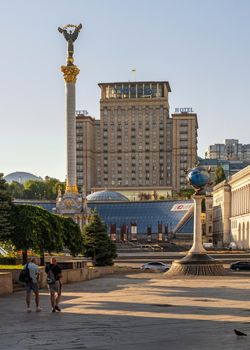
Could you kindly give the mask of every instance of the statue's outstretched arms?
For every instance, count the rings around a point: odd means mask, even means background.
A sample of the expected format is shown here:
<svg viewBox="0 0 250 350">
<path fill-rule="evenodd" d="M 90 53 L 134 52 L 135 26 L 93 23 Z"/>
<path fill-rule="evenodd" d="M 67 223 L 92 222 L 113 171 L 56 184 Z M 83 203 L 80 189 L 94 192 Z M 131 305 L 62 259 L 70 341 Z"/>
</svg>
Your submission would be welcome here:
<svg viewBox="0 0 250 350">
<path fill-rule="evenodd" d="M 73 33 L 71 35 L 73 41 L 75 41 L 77 38 L 80 31 L 82 27 L 82 24 L 79 24 L 75 29 Z"/>
</svg>

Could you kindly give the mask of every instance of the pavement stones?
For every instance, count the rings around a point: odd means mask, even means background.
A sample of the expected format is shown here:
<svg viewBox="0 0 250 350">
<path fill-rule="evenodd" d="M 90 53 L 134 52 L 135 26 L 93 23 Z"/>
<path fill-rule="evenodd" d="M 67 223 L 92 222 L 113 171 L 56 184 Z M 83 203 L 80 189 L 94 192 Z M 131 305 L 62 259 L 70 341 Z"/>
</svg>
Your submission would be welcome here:
<svg viewBox="0 0 250 350">
<path fill-rule="evenodd" d="M 49 296 L 47 290 L 41 290 L 41 305 L 43 309 L 41 313 L 35 313 L 34 300 L 32 306 L 32 313 L 27 314 L 25 307 L 25 293 L 20 291 L 9 296 L 0 298 L 0 350 L 7 350 L 68 350 L 72 349 L 107 350 L 160 350 L 164 349 L 177 350 L 238 349 L 242 350 L 250 348 L 250 287 L 248 277 L 238 275 L 225 277 L 177 278 L 167 278 L 157 273 L 126 273 L 107 276 L 97 279 L 63 286 L 62 313 L 51 313 L 49 303 Z M 237 337 L 234 332 L 234 327 L 248 334 L 248 337 Z"/>
</svg>

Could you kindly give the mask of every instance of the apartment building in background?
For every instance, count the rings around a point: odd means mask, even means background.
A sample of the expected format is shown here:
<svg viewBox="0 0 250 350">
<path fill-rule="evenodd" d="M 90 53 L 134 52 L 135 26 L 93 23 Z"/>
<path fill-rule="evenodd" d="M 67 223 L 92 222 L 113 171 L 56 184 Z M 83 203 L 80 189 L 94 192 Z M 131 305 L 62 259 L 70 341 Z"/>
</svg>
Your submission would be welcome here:
<svg viewBox="0 0 250 350">
<path fill-rule="evenodd" d="M 205 155 L 205 158 L 212 159 L 224 160 L 241 161 L 250 161 L 250 144 L 241 144 L 238 139 L 226 139 L 225 138 L 224 143 L 211 145 L 208 148 L 208 150 Z"/>
<path fill-rule="evenodd" d="M 171 91 L 169 83 L 165 81 L 147 81 L 145 82 L 128 82 L 100 83 L 101 94 L 100 103 L 100 120 L 95 119 L 81 112 L 77 113 L 76 120 L 77 148 L 77 179 L 79 188 L 84 187 L 87 193 L 107 188 L 124 194 L 130 199 L 138 199 L 139 193 L 149 193 L 157 197 L 171 195 L 172 190 L 177 191 L 186 186 L 185 170 L 194 166 L 197 161 L 197 130 L 198 126 L 196 114 L 184 111 L 173 114 L 170 118 L 168 96 Z"/>
</svg>

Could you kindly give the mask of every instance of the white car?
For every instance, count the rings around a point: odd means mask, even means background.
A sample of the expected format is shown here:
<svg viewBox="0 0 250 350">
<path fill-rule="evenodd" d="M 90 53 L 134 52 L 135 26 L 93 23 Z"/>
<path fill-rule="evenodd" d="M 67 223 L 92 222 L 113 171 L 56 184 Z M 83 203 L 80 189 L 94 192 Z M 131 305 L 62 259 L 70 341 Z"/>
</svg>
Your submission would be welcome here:
<svg viewBox="0 0 250 350">
<path fill-rule="evenodd" d="M 170 264 L 166 264 L 161 262 L 149 262 L 147 263 L 146 263 L 141 266 L 141 270 L 146 271 L 163 271 L 163 272 L 168 270 L 169 269 L 171 265 Z"/>
</svg>

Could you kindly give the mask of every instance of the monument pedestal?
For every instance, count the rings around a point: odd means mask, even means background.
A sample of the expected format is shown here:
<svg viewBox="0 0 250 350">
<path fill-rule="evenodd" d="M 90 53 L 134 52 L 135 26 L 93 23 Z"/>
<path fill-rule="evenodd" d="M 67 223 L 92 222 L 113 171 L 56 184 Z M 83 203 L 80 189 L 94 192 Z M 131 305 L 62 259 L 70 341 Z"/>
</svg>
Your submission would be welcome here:
<svg viewBox="0 0 250 350">
<path fill-rule="evenodd" d="M 202 244 L 202 238 L 201 215 L 201 204 L 203 196 L 201 195 L 193 195 L 194 207 L 194 235 L 192 248 L 191 248 L 186 256 L 180 260 L 177 260 L 172 263 L 171 268 L 164 275 L 171 276 L 200 275 L 203 276 L 217 276 L 226 275 L 227 273 L 223 266 L 222 262 L 214 259 L 208 255 Z"/>
<path fill-rule="evenodd" d="M 181 276 L 190 275 L 211 276 L 217 276 L 226 275 L 227 273 L 223 266 L 222 262 L 214 259 L 205 253 L 188 253 L 183 259 L 174 261 L 171 266 L 170 270 L 165 273 L 168 276 Z"/>
<path fill-rule="evenodd" d="M 86 196 L 79 194 L 80 193 L 64 192 L 66 193 L 62 196 L 60 192 L 59 194 L 56 203 L 56 213 L 67 217 L 70 217 L 80 226 L 81 230 L 86 223 L 87 223 L 89 215 L 90 215 L 90 210 L 87 206 Z"/>
</svg>

